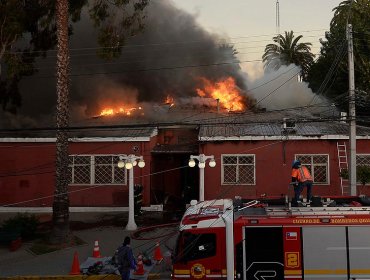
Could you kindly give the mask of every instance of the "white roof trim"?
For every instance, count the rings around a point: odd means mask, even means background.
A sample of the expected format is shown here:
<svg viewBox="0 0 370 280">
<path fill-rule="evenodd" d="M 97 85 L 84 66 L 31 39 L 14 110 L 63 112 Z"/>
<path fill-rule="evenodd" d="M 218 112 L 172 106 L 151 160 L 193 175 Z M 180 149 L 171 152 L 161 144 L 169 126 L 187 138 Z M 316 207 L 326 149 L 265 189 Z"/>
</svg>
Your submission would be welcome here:
<svg viewBox="0 0 370 280">
<path fill-rule="evenodd" d="M 56 142 L 56 138 L 48 138 L 44 137 L 46 138 L 0 138 L 0 142 L 4 142 L 2 143 L 8 142 L 17 143 L 21 143 L 28 142 L 26 143 L 43 142 L 50 142 L 54 143 Z"/>
<path fill-rule="evenodd" d="M 69 142 L 146 142 L 150 141 L 152 135 L 149 137 L 93 137 L 75 138 L 71 138 L 70 137 Z M 5 143 L 9 142 L 12 143 L 54 143 L 56 142 L 56 138 L 0 138 L 0 143 Z"/>
<path fill-rule="evenodd" d="M 151 137 L 157 136 L 158 134 L 158 128 L 154 128 L 150 136 Z"/>
<path fill-rule="evenodd" d="M 268 141 L 285 140 L 338 140 L 349 139 L 349 136 L 343 135 L 333 135 L 311 136 L 304 136 L 290 135 L 286 136 L 282 135 L 280 136 L 239 136 L 241 137 L 235 136 L 227 137 L 223 136 L 205 137 L 207 136 L 199 137 L 200 142 L 201 141 L 227 141 L 256 140 L 264 140 Z M 368 135 L 366 136 L 356 136 L 357 141 L 358 140 L 370 140 L 370 136 Z"/>
<path fill-rule="evenodd" d="M 72 142 L 141 142 L 150 141 L 150 138 L 152 137 L 85 137 L 81 138 L 70 138 L 69 141 Z"/>
</svg>

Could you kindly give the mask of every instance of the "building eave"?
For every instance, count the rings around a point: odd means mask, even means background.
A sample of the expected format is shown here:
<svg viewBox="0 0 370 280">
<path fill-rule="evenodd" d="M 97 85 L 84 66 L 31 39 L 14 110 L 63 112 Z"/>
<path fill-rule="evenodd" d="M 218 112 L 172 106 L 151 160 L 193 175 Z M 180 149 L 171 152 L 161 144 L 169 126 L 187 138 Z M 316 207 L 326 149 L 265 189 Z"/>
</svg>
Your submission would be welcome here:
<svg viewBox="0 0 370 280">
<path fill-rule="evenodd" d="M 149 142 L 153 136 L 152 134 L 151 136 L 139 137 L 93 137 L 73 138 L 69 138 L 69 142 Z M 56 142 L 56 138 L 0 138 L 0 143 L 54 143 Z"/>
<path fill-rule="evenodd" d="M 310 136 L 288 135 L 289 136 L 282 135 L 278 136 L 277 135 L 273 136 L 232 136 L 228 137 L 222 136 L 216 136 L 208 137 L 204 136 L 198 137 L 199 141 L 205 142 L 216 141 L 272 141 L 293 140 L 348 140 L 350 136 L 342 135 L 322 135 Z M 356 140 L 370 140 L 370 135 L 364 136 L 356 136 Z"/>
</svg>

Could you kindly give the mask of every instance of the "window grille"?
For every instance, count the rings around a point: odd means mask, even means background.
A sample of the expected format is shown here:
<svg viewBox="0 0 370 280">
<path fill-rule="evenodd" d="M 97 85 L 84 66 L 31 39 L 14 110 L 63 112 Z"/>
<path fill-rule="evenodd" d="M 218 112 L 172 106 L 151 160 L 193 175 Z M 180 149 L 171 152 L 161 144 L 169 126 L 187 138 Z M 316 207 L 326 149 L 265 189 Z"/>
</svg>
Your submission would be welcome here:
<svg viewBox="0 0 370 280">
<path fill-rule="evenodd" d="M 357 154 L 356 157 L 356 165 L 358 166 L 365 165 L 370 166 L 370 154 Z"/>
<path fill-rule="evenodd" d="M 79 185 L 92 185 L 90 184 L 99 185 L 126 185 L 126 170 L 118 168 L 117 164 L 119 160 L 119 156 L 115 155 L 70 155 L 69 160 L 70 184 Z"/>
<path fill-rule="evenodd" d="M 255 185 L 255 155 L 222 155 L 222 184 L 227 185 L 227 184 L 248 185 Z"/>
<path fill-rule="evenodd" d="M 316 184 L 329 184 L 329 155 L 321 154 L 316 154 L 308 155 L 299 154 L 295 156 L 296 160 L 300 161 L 302 165 L 306 166 L 309 170 L 313 178 L 313 182 Z"/>
</svg>

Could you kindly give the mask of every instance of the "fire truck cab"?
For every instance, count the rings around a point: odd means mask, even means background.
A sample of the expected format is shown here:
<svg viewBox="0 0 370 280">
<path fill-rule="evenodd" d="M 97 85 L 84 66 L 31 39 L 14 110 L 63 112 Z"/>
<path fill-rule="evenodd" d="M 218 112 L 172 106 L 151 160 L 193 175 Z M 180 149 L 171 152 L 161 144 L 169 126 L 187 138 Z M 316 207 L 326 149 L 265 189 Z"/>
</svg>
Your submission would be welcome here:
<svg viewBox="0 0 370 280">
<path fill-rule="evenodd" d="M 341 199 L 337 201 L 328 198 L 321 200 L 323 204 L 316 208 L 308 204 L 301 207 L 292 207 L 288 204 L 280 205 L 272 205 L 255 201 L 251 201 L 235 204 L 229 199 L 224 199 L 194 203 L 186 211 L 180 223 L 179 235 L 174 256 L 172 279 L 247 279 L 319 279 L 323 280 L 336 279 L 370 279 L 370 207 L 363 206 L 359 203 L 351 203 L 356 198 Z"/>
</svg>

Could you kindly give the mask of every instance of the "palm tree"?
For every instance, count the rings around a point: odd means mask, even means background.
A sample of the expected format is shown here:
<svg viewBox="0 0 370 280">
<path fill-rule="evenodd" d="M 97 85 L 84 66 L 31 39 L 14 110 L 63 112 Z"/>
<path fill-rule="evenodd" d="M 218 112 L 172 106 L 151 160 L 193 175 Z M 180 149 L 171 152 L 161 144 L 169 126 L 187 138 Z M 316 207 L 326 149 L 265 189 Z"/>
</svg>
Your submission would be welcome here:
<svg viewBox="0 0 370 280">
<path fill-rule="evenodd" d="M 51 241 L 57 243 L 63 243 L 67 241 L 69 237 L 69 208 L 68 185 L 68 137 L 66 129 L 69 122 L 69 84 L 68 77 L 69 69 L 68 28 L 68 0 L 56 0 L 57 46 L 56 87 L 57 95 L 56 122 L 57 129 L 56 142 L 56 182 L 53 205 L 53 229 Z"/>
<path fill-rule="evenodd" d="M 313 62 L 314 54 L 311 53 L 311 43 L 297 43 L 303 36 L 294 37 L 293 31 L 289 32 L 285 31 L 285 36 L 280 34 L 277 36 L 273 37 L 274 44 L 268 44 L 265 48 L 265 52 L 262 57 L 263 59 L 265 69 L 270 70 L 277 70 L 283 65 L 294 64 L 301 67 L 302 71 L 302 77 L 305 78 L 307 74 L 309 68 Z"/>
</svg>

